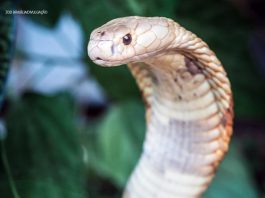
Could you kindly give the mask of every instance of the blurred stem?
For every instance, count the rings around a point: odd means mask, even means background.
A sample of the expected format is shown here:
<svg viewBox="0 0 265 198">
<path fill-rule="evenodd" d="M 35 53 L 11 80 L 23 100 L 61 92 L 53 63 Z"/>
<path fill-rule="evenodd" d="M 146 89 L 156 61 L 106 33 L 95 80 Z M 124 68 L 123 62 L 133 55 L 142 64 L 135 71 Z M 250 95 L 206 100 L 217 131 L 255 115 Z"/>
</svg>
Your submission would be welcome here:
<svg viewBox="0 0 265 198">
<path fill-rule="evenodd" d="M 7 157 L 6 152 L 4 140 L 1 140 L 2 154 L 1 152 L 4 167 L 6 171 L 8 178 L 9 183 L 11 188 L 12 193 L 14 198 L 20 198 L 20 197 L 17 190 L 13 177 L 11 171 Z"/>
</svg>

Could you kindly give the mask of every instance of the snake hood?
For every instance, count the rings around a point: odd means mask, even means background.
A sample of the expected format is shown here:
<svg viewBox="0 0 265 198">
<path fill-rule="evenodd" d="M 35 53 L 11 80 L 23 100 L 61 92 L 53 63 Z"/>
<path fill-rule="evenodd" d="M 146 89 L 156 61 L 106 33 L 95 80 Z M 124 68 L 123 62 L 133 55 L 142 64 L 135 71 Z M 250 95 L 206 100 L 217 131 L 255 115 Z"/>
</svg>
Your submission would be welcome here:
<svg viewBox="0 0 265 198">
<path fill-rule="evenodd" d="M 92 32 L 90 37 L 90 41 L 88 45 L 88 54 L 92 61 L 99 65 L 108 66 L 115 66 L 128 63 L 135 62 L 143 61 L 147 57 L 153 56 L 162 53 L 171 43 L 175 39 L 176 35 L 175 28 L 176 23 L 172 20 L 162 17 L 143 17 L 134 16 L 130 17 L 119 18 L 112 20 L 100 27 L 96 29 Z"/>
</svg>

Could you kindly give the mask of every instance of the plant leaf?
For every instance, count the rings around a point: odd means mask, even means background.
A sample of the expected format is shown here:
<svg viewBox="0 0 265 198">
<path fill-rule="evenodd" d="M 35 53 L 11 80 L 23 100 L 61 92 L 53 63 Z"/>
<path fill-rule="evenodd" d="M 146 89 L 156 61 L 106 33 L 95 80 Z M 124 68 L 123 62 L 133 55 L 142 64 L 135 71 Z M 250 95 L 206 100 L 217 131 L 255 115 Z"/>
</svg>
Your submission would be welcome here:
<svg viewBox="0 0 265 198">
<path fill-rule="evenodd" d="M 95 135 L 96 140 L 94 141 L 95 145 L 88 150 L 90 157 L 93 156 L 88 163 L 93 169 L 101 175 L 112 180 L 116 185 L 120 186 L 124 186 L 128 178 L 140 155 L 145 129 L 144 113 L 143 104 L 138 101 L 127 101 L 111 107 L 109 111 L 100 124 L 98 128 L 96 136 Z"/>
<path fill-rule="evenodd" d="M 73 198 L 77 197 L 80 198 L 85 197 L 84 179 L 85 173 L 82 158 L 79 136 L 74 120 L 74 109 L 69 99 L 63 95 L 51 97 L 28 93 L 19 101 L 12 103 L 7 115 L 7 123 L 8 135 L 4 143 L 9 166 L 20 197 L 33 198 L 47 197 L 54 198 L 64 197 Z M 10 192 L 8 188 L 7 177 L 0 178 L 1 195 L 6 193 L 8 195 Z"/>
</svg>

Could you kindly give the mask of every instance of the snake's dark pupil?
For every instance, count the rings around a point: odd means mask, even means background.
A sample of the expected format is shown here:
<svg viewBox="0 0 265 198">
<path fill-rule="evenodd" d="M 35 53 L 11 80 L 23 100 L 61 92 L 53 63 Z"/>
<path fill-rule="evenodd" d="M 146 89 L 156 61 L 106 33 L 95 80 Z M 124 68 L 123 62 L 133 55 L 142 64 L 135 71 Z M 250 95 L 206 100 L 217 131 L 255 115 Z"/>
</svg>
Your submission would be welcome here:
<svg viewBox="0 0 265 198">
<path fill-rule="evenodd" d="M 123 38 L 123 42 L 125 45 L 129 45 L 131 43 L 132 39 L 131 34 L 126 34 Z"/>
</svg>

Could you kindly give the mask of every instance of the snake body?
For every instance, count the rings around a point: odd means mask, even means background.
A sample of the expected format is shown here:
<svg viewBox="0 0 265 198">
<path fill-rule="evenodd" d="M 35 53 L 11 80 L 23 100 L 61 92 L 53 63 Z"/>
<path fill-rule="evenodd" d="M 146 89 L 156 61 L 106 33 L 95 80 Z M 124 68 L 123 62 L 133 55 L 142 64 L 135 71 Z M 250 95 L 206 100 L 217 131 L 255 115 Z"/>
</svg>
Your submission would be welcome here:
<svg viewBox="0 0 265 198">
<path fill-rule="evenodd" d="M 230 83 L 222 65 L 208 45 L 195 35 L 170 19 L 162 17 L 141 17 L 134 16 L 130 17 L 117 18 L 94 30 L 91 34 L 88 46 L 88 55 L 96 64 L 107 66 L 114 66 L 127 64 L 136 80 L 141 91 L 146 105 L 146 112 L 147 130 L 141 157 L 133 173 L 130 178 L 123 194 L 123 198 L 166 198 L 189 197 L 200 197 L 210 184 L 216 169 L 227 150 L 232 132 L 233 114 L 233 103 Z"/>
</svg>

